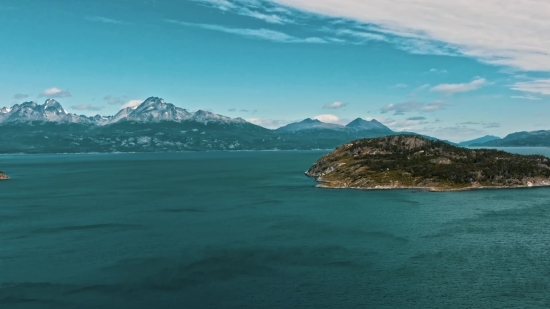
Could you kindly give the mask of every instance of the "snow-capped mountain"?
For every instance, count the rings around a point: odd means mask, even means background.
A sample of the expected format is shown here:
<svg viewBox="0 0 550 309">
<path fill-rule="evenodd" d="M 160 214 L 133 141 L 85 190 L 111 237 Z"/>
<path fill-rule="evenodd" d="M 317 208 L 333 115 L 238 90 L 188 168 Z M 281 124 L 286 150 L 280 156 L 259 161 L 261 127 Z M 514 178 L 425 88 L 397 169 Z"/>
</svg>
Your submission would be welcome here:
<svg viewBox="0 0 550 309">
<path fill-rule="evenodd" d="M 89 120 L 94 123 L 98 125 L 105 125 L 109 123 L 115 117 L 113 116 L 102 116 L 98 114 L 98 115 L 92 117 L 88 117 Z"/>
<path fill-rule="evenodd" d="M 246 123 L 245 119 L 239 118 L 231 118 L 226 116 L 215 114 L 211 112 L 202 110 L 200 110 L 192 114 L 191 120 L 192 118 L 192 120 L 206 124 L 210 122 L 227 123 Z"/>
<path fill-rule="evenodd" d="M 110 120 L 110 123 L 115 123 L 123 120 L 139 122 L 151 122 L 170 121 L 179 122 L 188 120 L 200 122 L 206 124 L 210 122 L 225 123 L 245 123 L 246 121 L 240 118 L 232 118 L 201 110 L 193 113 L 178 107 L 170 103 L 166 103 L 163 99 L 156 97 L 151 97 L 136 107 L 128 107 L 121 110 Z"/>
<path fill-rule="evenodd" d="M 120 121 L 147 122 L 151 122 L 172 121 L 176 122 L 189 121 L 194 121 L 206 124 L 214 122 L 217 123 L 247 123 L 243 118 L 232 118 L 201 110 L 193 113 L 166 102 L 162 99 L 157 97 L 150 97 L 138 106 L 134 107 L 129 107 L 122 109 L 114 116 L 102 116 L 98 115 L 91 117 L 82 116 L 66 112 L 59 102 L 50 98 L 41 105 L 34 102 L 26 102 L 21 104 L 17 104 L 10 108 L 5 107 L 0 109 L 0 123 L 27 122 L 36 121 L 51 122 L 92 124 L 101 126 L 116 123 Z"/>
<path fill-rule="evenodd" d="M 178 122 L 190 119 L 191 115 L 186 109 L 179 108 L 172 104 L 166 103 L 163 99 L 155 97 L 150 97 L 130 112 L 125 119 L 127 120 L 139 122 L 149 122 L 170 121 L 174 121 Z"/>
<path fill-rule="evenodd" d="M 108 123 L 115 123 L 119 121 L 124 119 L 128 119 L 128 116 L 133 112 L 131 111 L 135 110 L 135 107 L 127 107 L 122 109 L 119 112 L 113 116 L 112 117 Z"/>
<path fill-rule="evenodd" d="M 358 118 L 346 125 L 346 129 L 350 130 L 363 131 L 378 131 L 391 132 L 393 131 L 386 126 L 374 119 L 370 121 L 365 120 L 361 118 Z"/>
<path fill-rule="evenodd" d="M 88 124 L 93 122 L 86 117 L 68 113 L 64 110 L 60 103 L 52 99 L 48 99 L 41 105 L 34 102 L 27 102 L 20 104 L 16 104 L 10 108 L 2 107 L 0 114 L 0 122 L 29 122 L 34 121 L 53 122 L 76 123 L 84 123 Z"/>
</svg>

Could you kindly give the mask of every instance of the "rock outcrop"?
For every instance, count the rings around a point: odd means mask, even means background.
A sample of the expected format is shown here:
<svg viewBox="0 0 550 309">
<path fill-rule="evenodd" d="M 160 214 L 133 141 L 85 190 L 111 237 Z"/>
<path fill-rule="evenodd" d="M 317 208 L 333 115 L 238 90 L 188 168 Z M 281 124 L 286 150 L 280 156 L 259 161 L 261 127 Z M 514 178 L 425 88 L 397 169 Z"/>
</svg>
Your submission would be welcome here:
<svg viewBox="0 0 550 309">
<path fill-rule="evenodd" d="M 411 188 L 440 191 L 465 190 L 483 188 L 509 188 L 550 186 L 550 159 L 543 156 L 526 156 L 488 149 L 468 149 L 455 146 L 439 141 L 432 141 L 419 136 L 409 135 L 401 135 L 359 140 L 343 145 L 321 158 L 305 173 L 322 183 L 318 187 L 331 188 L 375 189 L 400 189 Z"/>
</svg>

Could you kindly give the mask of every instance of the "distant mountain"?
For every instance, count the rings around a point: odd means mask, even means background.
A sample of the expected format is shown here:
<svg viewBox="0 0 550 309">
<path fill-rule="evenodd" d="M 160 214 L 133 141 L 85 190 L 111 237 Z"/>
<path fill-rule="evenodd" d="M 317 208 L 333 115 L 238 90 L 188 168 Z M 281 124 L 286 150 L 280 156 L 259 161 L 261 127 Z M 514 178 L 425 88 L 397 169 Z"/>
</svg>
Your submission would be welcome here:
<svg viewBox="0 0 550 309">
<path fill-rule="evenodd" d="M 360 118 L 354 120 L 345 126 L 337 124 L 327 123 L 322 122 L 316 119 L 307 118 L 303 121 L 292 123 L 277 129 L 277 131 L 282 132 L 297 132 L 301 131 L 322 130 L 347 131 L 350 132 L 363 131 L 380 132 L 389 133 L 393 133 L 393 131 L 379 122 L 375 120 L 368 121 Z"/>
<path fill-rule="evenodd" d="M 308 118 L 302 121 L 289 124 L 279 128 L 275 131 L 284 132 L 294 132 L 312 130 L 328 129 L 329 130 L 341 130 L 345 128 L 343 125 L 327 123 L 322 122 L 316 119 Z"/>
<path fill-rule="evenodd" d="M 122 109 L 114 116 L 97 116 L 89 117 L 67 113 L 56 100 L 48 100 L 42 105 L 32 102 L 28 102 L 8 108 L 0 108 L 0 153 L 75 153 L 98 152 L 156 152 L 179 151 L 232 150 L 295 150 L 332 149 L 344 143 L 359 139 L 401 134 L 394 132 L 376 120 L 367 121 L 359 118 L 345 126 L 341 125 L 324 123 L 318 120 L 308 119 L 274 130 L 267 129 L 248 122 L 241 118 L 232 118 L 202 110 L 191 112 L 166 102 L 162 98 L 151 97 L 139 105 Z"/>
<path fill-rule="evenodd" d="M 358 118 L 346 125 L 346 129 L 350 130 L 363 131 L 375 131 L 391 133 L 392 132 L 394 132 L 386 126 L 374 119 L 370 121 L 365 120 L 360 118 Z"/>
<path fill-rule="evenodd" d="M 526 132 L 521 132 L 513 133 L 508 135 L 504 138 L 499 140 L 494 140 L 483 143 L 478 143 L 470 145 L 473 146 L 501 147 L 550 147 L 550 131 L 546 130 L 542 130 L 538 131 Z"/>
<path fill-rule="evenodd" d="M 486 136 L 471 140 L 458 143 L 459 147 L 460 146 L 466 147 L 474 144 L 482 144 L 488 142 L 497 140 L 501 140 L 501 138 L 496 136 L 488 135 L 486 135 Z"/>
</svg>

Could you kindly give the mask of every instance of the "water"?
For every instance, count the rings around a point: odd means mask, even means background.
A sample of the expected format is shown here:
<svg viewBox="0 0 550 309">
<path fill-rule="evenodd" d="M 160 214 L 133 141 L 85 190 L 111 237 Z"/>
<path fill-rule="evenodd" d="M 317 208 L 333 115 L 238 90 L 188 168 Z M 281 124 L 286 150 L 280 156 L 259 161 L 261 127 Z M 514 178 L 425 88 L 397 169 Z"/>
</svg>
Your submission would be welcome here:
<svg viewBox="0 0 550 309">
<path fill-rule="evenodd" d="M 242 152 L 222 153 L 71 155 L 0 156 L 0 167 L 14 179 L 0 183 L 0 308 L 396 308 L 550 308 L 550 188 L 439 193 L 411 191 L 364 191 L 316 189 L 313 182 L 302 174 L 323 152 Z M 519 150 L 550 155 L 549 148 Z"/>
</svg>

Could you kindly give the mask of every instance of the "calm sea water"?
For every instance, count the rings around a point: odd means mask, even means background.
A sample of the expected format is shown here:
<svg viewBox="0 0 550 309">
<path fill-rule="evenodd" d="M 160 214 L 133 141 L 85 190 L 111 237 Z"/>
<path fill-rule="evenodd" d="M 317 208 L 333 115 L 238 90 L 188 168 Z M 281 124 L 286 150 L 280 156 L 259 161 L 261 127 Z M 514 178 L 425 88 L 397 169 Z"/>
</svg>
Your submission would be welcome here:
<svg viewBox="0 0 550 309">
<path fill-rule="evenodd" d="M 439 193 L 410 191 L 362 191 L 317 189 L 302 173 L 324 152 L 241 152 L 224 153 L 0 156 L 0 167 L 12 176 L 12 180 L 0 183 L 0 308 L 385 308 L 550 308 L 550 188 Z M 550 155 L 550 149 L 510 150 Z"/>
</svg>

